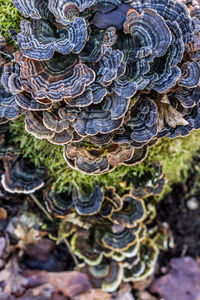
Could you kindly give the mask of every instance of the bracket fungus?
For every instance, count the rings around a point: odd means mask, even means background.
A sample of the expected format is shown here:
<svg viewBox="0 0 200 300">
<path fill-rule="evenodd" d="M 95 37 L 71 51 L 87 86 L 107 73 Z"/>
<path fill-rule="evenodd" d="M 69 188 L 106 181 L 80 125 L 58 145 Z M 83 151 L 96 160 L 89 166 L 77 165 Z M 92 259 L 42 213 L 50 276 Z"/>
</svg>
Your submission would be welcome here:
<svg viewBox="0 0 200 300">
<path fill-rule="evenodd" d="M 34 192 L 44 186 L 47 175 L 47 169 L 44 167 L 37 167 L 26 158 L 22 158 L 20 154 L 21 154 L 19 149 L 7 146 L 5 140 L 2 136 L 8 135 L 9 129 L 6 125 L 0 125 L 0 136 L 2 139 L 0 146 L 0 174 L 1 184 L 4 190 L 10 193 L 29 194 Z"/>
<path fill-rule="evenodd" d="M 73 253 L 77 258 L 80 263 L 81 271 L 86 272 L 94 286 L 108 292 L 112 292 L 116 290 L 122 282 L 130 282 L 141 280 L 149 276 L 154 271 L 158 254 L 158 248 L 147 229 L 156 213 L 155 209 L 153 217 L 149 208 L 151 204 L 151 200 L 143 200 L 147 195 L 153 193 L 157 194 L 162 191 L 163 187 L 164 177 L 161 165 L 155 167 L 155 175 L 152 179 L 152 185 L 149 184 L 150 176 L 141 177 L 139 190 L 137 195 L 138 185 L 133 183 L 133 190 L 137 196 L 133 196 L 134 192 L 127 193 L 119 195 L 114 187 L 96 186 L 91 190 L 89 194 L 83 194 L 82 188 L 75 187 L 71 194 L 63 193 L 61 194 L 57 193 L 55 188 L 51 189 L 49 188 L 44 192 L 43 197 L 49 212 L 57 218 L 65 218 L 61 221 L 62 231 L 69 240 Z"/>
<path fill-rule="evenodd" d="M 8 59 L 3 63 L 1 95 L 4 87 L 10 100 L 0 100 L 1 123 L 25 113 L 26 129 L 37 138 L 46 139 L 51 143 L 64 146 L 64 157 L 69 166 L 87 174 L 102 174 L 110 171 L 120 164 L 131 165 L 138 163 L 146 157 L 148 147 L 160 138 L 167 137 L 173 138 L 188 135 L 192 130 L 200 128 L 199 90 L 200 62 L 200 22 L 199 3 L 174 0 L 115 0 L 111 1 L 77 0 L 73 1 L 63 0 L 13 0 L 13 4 L 30 20 L 21 20 L 21 32 L 17 34 L 16 39 L 19 49 L 14 55 L 12 62 Z M 71 153 L 76 147 L 76 155 Z M 104 149 L 106 144 L 109 154 Z M 86 150 L 85 143 L 90 145 Z"/>
<path fill-rule="evenodd" d="M 2 175 L 1 183 L 2 183 L 3 188 L 7 191 L 11 193 L 16 193 L 29 194 L 41 188 L 44 184 L 44 180 L 47 174 L 47 173 L 46 169 L 42 168 L 43 167 L 37 168 L 32 164 L 24 159 L 20 159 L 15 162 L 14 165 L 12 164 L 7 163 L 5 169 L 5 174 Z"/>
</svg>

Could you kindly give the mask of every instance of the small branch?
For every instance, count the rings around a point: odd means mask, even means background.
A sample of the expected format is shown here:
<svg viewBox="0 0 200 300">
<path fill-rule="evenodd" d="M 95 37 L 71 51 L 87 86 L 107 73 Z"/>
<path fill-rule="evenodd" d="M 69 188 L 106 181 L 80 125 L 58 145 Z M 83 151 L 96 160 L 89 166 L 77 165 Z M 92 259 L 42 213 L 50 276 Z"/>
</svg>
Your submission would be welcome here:
<svg viewBox="0 0 200 300">
<path fill-rule="evenodd" d="M 72 253 L 71 247 L 67 239 L 65 238 L 63 238 L 63 240 L 65 243 L 73 259 L 77 269 L 79 268 L 78 265 L 79 267 L 79 263 L 76 257 L 73 252 Z"/>
<path fill-rule="evenodd" d="M 33 200 L 36 205 L 40 208 L 51 222 L 53 222 L 53 218 L 51 216 L 46 210 L 35 196 L 34 194 L 30 194 L 31 199 Z"/>
</svg>

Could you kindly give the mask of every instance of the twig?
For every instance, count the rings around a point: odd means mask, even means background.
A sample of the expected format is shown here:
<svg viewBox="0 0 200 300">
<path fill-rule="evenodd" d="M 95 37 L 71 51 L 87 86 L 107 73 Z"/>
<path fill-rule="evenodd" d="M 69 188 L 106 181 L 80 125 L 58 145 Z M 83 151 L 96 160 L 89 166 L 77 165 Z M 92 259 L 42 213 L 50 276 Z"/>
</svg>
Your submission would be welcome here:
<svg viewBox="0 0 200 300">
<path fill-rule="evenodd" d="M 76 257 L 73 252 L 72 253 L 71 247 L 67 239 L 63 237 L 63 240 L 65 243 L 73 259 L 77 269 L 79 268 L 78 265 L 79 267 L 79 263 Z"/>
<path fill-rule="evenodd" d="M 53 222 L 53 218 L 51 216 L 42 205 L 35 196 L 34 194 L 30 194 L 30 196 L 37 206 L 42 210 L 49 220 Z"/>
</svg>

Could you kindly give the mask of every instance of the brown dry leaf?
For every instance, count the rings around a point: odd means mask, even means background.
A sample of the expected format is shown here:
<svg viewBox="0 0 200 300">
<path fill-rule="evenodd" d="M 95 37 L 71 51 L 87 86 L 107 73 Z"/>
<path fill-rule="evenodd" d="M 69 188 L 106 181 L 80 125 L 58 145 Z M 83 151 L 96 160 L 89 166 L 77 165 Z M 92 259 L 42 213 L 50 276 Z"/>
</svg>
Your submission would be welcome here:
<svg viewBox="0 0 200 300">
<path fill-rule="evenodd" d="M 109 294 L 98 289 L 91 289 L 85 293 L 79 295 L 73 298 L 72 300 L 110 300 L 111 298 L 111 294 Z"/>
<path fill-rule="evenodd" d="M 23 271 L 23 276 L 28 279 L 28 282 L 27 287 L 39 286 L 45 284 L 45 283 L 49 283 L 55 287 L 57 291 L 58 291 L 62 292 L 64 296 L 69 297 L 74 297 L 89 290 L 91 288 L 91 284 L 86 274 L 74 271 L 68 272 L 57 272 L 35 271 Z"/>
<path fill-rule="evenodd" d="M 164 119 L 170 127 L 175 128 L 180 125 L 184 125 L 185 126 L 189 124 L 183 117 L 181 113 L 176 110 L 171 106 L 167 96 L 165 94 L 162 99 L 158 105 L 159 116 L 158 123 L 158 131 L 161 131 L 164 125 Z"/>
<path fill-rule="evenodd" d="M 56 291 L 55 287 L 52 285 L 48 283 L 32 289 L 28 289 L 20 298 L 20 300 L 65 300 L 70 299 L 62 295 L 59 295 Z"/>
<path fill-rule="evenodd" d="M 19 222 L 14 232 L 15 234 L 19 239 L 17 246 L 21 249 L 23 250 L 26 246 L 27 245 L 32 243 L 32 244 L 37 242 L 41 238 L 40 233 L 39 231 L 33 228 L 30 229 L 26 226 L 22 226 Z"/>
<path fill-rule="evenodd" d="M 11 295 L 12 293 L 15 294 L 19 295 L 24 292 L 24 287 L 28 282 L 28 280 L 18 273 L 22 270 L 18 267 L 17 259 L 15 256 L 11 258 L 8 263 L 2 271 L 0 271 L 0 282 L 4 282 L 5 284 L 5 286 L 3 292 L 6 294 Z"/>
<path fill-rule="evenodd" d="M 191 257 L 185 257 L 181 258 L 171 259 L 170 264 L 170 269 L 168 273 L 154 281 L 150 289 L 151 292 L 159 294 L 159 296 L 164 298 L 166 300 L 200 300 L 200 267 L 196 261 Z"/>
<path fill-rule="evenodd" d="M 117 293 L 115 297 L 111 298 L 114 300 L 135 300 L 135 299 L 132 293 L 132 289 L 130 285 L 128 284 L 123 284 L 120 286 L 120 290 Z"/>
<path fill-rule="evenodd" d="M 25 255 L 33 260 L 37 260 L 45 262 L 48 261 L 49 258 L 51 253 L 55 248 L 56 247 L 56 243 L 50 239 L 44 238 L 34 243 L 27 244 L 26 248 L 24 251 L 24 255 Z"/>
<path fill-rule="evenodd" d="M 153 280 L 154 276 L 153 275 L 143 280 L 134 282 L 133 284 L 133 288 L 137 290 L 143 291 L 144 290 L 148 287 L 149 287 Z"/>
<path fill-rule="evenodd" d="M 156 297 L 152 296 L 149 292 L 145 291 L 141 291 L 137 293 L 137 300 L 160 300 Z"/>
<path fill-rule="evenodd" d="M 165 105 L 165 111 L 164 109 L 165 114 L 164 114 L 167 124 L 173 128 L 175 128 L 179 125 L 181 125 L 185 126 L 189 124 L 183 117 L 181 113 L 176 110 L 170 105 Z"/>
</svg>

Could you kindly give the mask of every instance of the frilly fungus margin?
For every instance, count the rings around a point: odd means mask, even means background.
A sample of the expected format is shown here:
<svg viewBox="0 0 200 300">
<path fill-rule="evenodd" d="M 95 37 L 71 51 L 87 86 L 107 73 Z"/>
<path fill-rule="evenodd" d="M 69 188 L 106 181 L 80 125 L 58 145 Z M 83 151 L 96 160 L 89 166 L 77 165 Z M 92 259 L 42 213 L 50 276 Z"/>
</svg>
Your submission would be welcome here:
<svg viewBox="0 0 200 300">
<path fill-rule="evenodd" d="M 10 123 L 11 140 L 16 143 L 19 143 L 22 152 L 24 156 L 29 158 L 38 166 L 45 165 L 48 169 L 53 181 L 59 192 L 66 191 L 66 185 L 67 185 L 70 193 L 75 182 L 80 186 L 85 183 L 86 189 L 90 190 L 93 186 L 102 182 L 109 186 L 114 184 L 116 188 L 120 182 L 122 191 L 126 186 L 123 179 L 126 175 L 130 177 L 133 176 L 142 176 L 147 170 L 151 170 L 151 165 L 157 162 L 161 162 L 163 166 L 163 170 L 168 180 L 165 190 L 165 192 L 168 192 L 172 184 L 178 182 L 183 182 L 187 177 L 187 172 L 190 167 L 193 155 L 200 149 L 200 131 L 193 131 L 188 137 L 182 138 L 177 138 L 173 140 L 166 138 L 162 140 L 156 145 L 149 150 L 149 154 L 145 161 L 133 167 L 120 166 L 110 173 L 97 176 L 91 176 L 83 174 L 66 166 L 62 152 L 62 146 L 53 145 L 44 140 L 38 140 L 24 130 L 24 120 L 22 116 L 20 119 L 12 121 Z"/>
<path fill-rule="evenodd" d="M 24 122 L 23 118 L 11 122 L 11 127 L 12 133 L 11 140 L 19 143 L 23 154 L 28 157 L 39 166 L 42 162 L 49 168 L 50 174 L 53 178 L 52 183 L 60 191 L 70 191 L 75 183 L 81 186 L 87 179 L 87 188 L 89 191 L 93 185 L 102 182 L 108 187 L 114 182 L 120 195 L 122 195 L 127 188 L 128 191 L 131 187 L 124 178 L 132 180 L 136 179 L 138 180 L 148 171 L 154 175 L 155 170 L 152 166 L 152 164 L 160 160 L 163 164 L 163 169 L 167 176 L 169 182 L 167 188 L 174 182 L 185 179 L 187 175 L 187 171 L 190 166 L 190 162 L 193 155 L 199 148 L 200 140 L 199 131 L 195 131 L 189 136 L 184 139 L 180 138 L 173 140 L 164 139 L 152 148 L 150 149 L 148 158 L 142 163 L 133 167 L 127 167 L 121 166 L 117 168 L 110 174 L 95 176 L 87 176 L 72 170 L 66 166 L 62 156 L 62 150 L 60 146 L 55 146 L 50 144 L 46 141 L 39 141 L 35 138 L 24 131 Z M 110 275 L 117 274 L 117 285 L 120 281 L 122 276 L 121 268 L 117 269 L 116 264 L 110 265 L 111 271 L 116 272 Z M 98 270 L 94 267 L 87 271 L 91 274 L 98 274 Z M 126 271 L 126 275 L 127 281 L 132 280 L 129 268 Z M 154 259 L 157 255 L 156 250 L 155 253 L 148 253 L 152 257 L 153 265 L 148 268 L 154 267 Z M 116 286 L 104 285 L 103 287 L 110 290 L 116 288 Z M 139 273 L 145 267 L 140 264 L 135 266 L 139 268 Z M 120 259 L 119 253 L 115 253 L 115 258 Z M 108 266 L 103 266 L 105 272 Z M 59 174 L 60 176 L 59 180 L 56 180 Z M 96 280 L 94 275 L 94 284 Z M 193 146 L 191 150 L 191 145 Z"/>
<path fill-rule="evenodd" d="M 155 161 L 161 161 L 163 165 L 163 169 L 168 179 L 168 183 L 166 187 L 166 191 L 170 190 L 170 185 L 175 182 L 179 182 L 185 180 L 187 176 L 187 171 L 190 167 L 190 163 L 193 156 L 199 148 L 200 140 L 199 131 L 195 131 L 188 137 L 171 140 L 165 139 L 161 141 L 153 148 L 150 149 L 149 154 L 145 162 L 133 167 L 129 168 L 121 166 L 119 167 L 109 174 L 100 176 L 87 176 L 66 167 L 63 159 L 61 146 L 55 146 L 43 140 L 38 140 L 24 130 L 24 121 L 22 116 L 21 119 L 10 122 L 11 127 L 10 138 L 14 141 L 19 143 L 24 156 L 28 157 L 39 166 L 44 163 L 48 168 L 55 184 L 60 192 L 66 190 L 66 184 L 69 184 L 69 192 L 72 188 L 73 184 L 71 180 L 75 180 L 79 185 L 86 181 L 85 178 L 87 178 L 88 186 L 87 184 L 88 189 L 102 181 L 108 186 L 112 184 L 112 182 L 121 182 L 121 186 L 124 187 L 123 176 L 128 173 L 129 177 L 133 173 L 140 175 L 144 173 Z M 15 27 L 16 30 L 20 31 L 19 23 L 22 18 L 21 15 L 13 5 L 11 0 L 9 0 L 5 3 L 4 1 L 0 1 L 0 6 L 1 34 L 5 35 L 6 40 L 10 42 L 10 36 L 8 33 L 8 29 Z M 60 180 L 57 179 L 57 174 L 59 174 Z M 8 16 L 12 15 L 12 19 Z"/>
<path fill-rule="evenodd" d="M 21 2 L 17 0 L 12 1 L 25 16 L 33 18 L 33 23 L 23 21 L 21 26 L 22 32 L 15 37 L 23 55 L 17 52 L 14 61 L 6 66 L 2 81 L 16 97 L 17 104 L 21 107 L 21 96 L 30 99 L 30 93 L 36 102 L 40 103 L 39 109 L 35 107 L 25 108 L 26 119 L 26 129 L 31 133 L 41 139 L 45 138 L 52 143 L 65 145 L 64 157 L 69 166 L 87 174 L 101 174 L 111 171 L 119 164 L 134 165 L 146 157 L 147 147 L 152 145 L 158 138 L 184 136 L 189 134 L 191 130 L 200 128 L 200 114 L 198 100 L 199 90 L 197 86 L 200 75 L 198 60 L 199 42 L 198 44 L 199 20 L 191 11 L 178 1 L 162 0 L 160 4 L 156 1 L 133 1 L 123 0 L 122 2 L 94 3 L 94 1 L 76 2 L 71 7 L 67 1 L 47 2 L 31 2 L 29 7 L 29 1 Z M 80 32 L 74 34 L 76 24 L 81 23 Z M 46 112 L 47 107 L 41 107 L 41 103 L 50 105 L 52 101 L 52 107 Z M 43 51 L 44 56 L 38 56 L 38 44 Z M 119 24 L 115 24 L 116 14 L 120 14 Z M 60 63 L 63 58 L 66 66 L 65 71 Z M 98 24 L 98 17 L 102 20 L 103 28 Z M 72 143 L 72 147 L 69 154 L 68 144 Z M 52 57 L 55 50 L 62 54 L 56 54 Z M 33 113 L 26 110 L 39 110 Z M 158 32 L 158 25 L 163 28 Z M 100 47 L 95 48 L 98 41 Z M 84 149 L 83 144 L 89 142 Z M 195 81 L 191 75 L 196 75 Z M 73 141 L 77 146 L 73 148 Z M 66 6 L 69 10 L 66 14 Z M 25 112 L 20 110 L 18 114 Z M 56 127 L 62 123 L 62 127 Z M 124 154 L 119 158 L 120 153 Z M 78 88 L 73 87 L 78 84 Z M 66 34 L 67 39 L 63 38 Z"/>
</svg>

